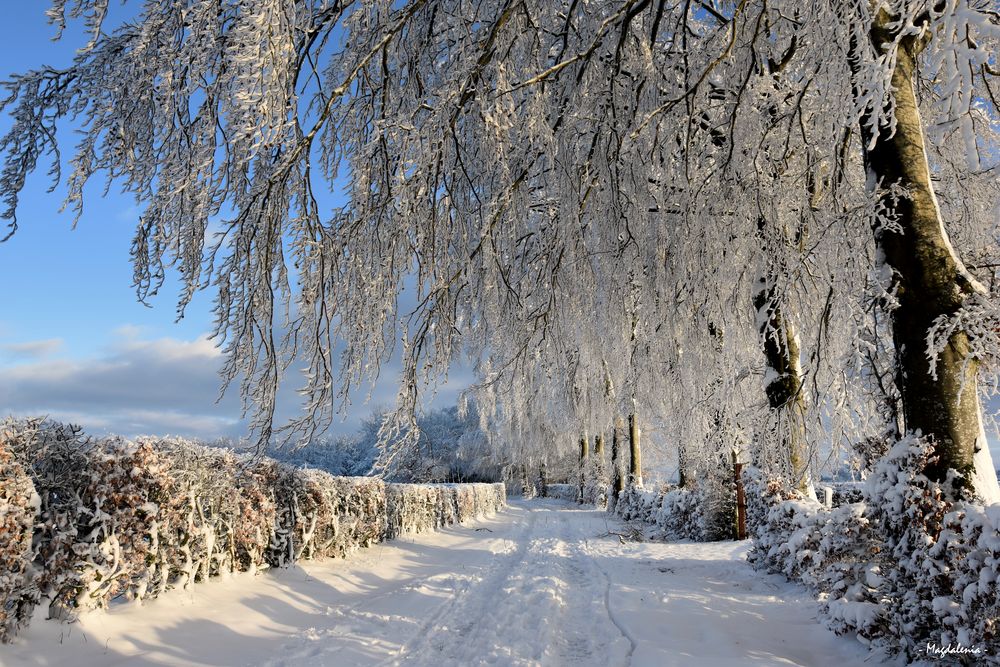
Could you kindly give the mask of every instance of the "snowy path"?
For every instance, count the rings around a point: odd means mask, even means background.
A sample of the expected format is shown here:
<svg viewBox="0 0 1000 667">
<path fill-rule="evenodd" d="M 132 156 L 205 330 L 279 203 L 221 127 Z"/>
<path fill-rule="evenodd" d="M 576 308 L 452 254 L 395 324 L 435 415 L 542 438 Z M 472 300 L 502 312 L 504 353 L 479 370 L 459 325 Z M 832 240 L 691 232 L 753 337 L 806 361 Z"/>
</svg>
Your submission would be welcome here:
<svg viewBox="0 0 1000 667">
<path fill-rule="evenodd" d="M 121 605 L 107 613 L 92 613 L 72 627 L 38 619 L 13 646 L 0 647 L 0 665 L 260 665 L 268 667 L 374 665 L 427 665 L 436 667 L 474 665 L 690 665 L 862 665 L 867 654 L 857 642 L 834 636 L 815 621 L 815 602 L 799 587 L 754 572 L 742 561 L 746 543 L 689 544 L 619 543 L 618 537 L 599 537 L 618 527 L 602 513 L 554 501 L 516 502 L 493 518 L 431 534 L 410 536 L 360 553 L 349 559 L 325 561 L 255 578 L 241 575 L 175 592 L 141 606 Z"/>
</svg>

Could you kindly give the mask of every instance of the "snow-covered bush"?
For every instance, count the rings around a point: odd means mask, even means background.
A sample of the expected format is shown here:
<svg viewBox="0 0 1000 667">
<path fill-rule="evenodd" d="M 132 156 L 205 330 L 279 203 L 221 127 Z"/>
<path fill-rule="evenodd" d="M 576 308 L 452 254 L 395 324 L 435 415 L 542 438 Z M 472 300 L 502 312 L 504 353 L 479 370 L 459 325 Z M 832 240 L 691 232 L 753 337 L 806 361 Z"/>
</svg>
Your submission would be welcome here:
<svg viewBox="0 0 1000 667">
<path fill-rule="evenodd" d="M 864 482 L 835 482 L 829 485 L 832 490 L 832 507 L 839 507 L 845 505 L 856 503 L 863 502 L 864 498 Z"/>
<path fill-rule="evenodd" d="M 390 534 L 394 536 L 406 532 L 422 532 L 439 527 L 440 505 L 441 499 L 436 488 L 430 485 L 410 484 L 391 484 L 387 494 L 387 514 Z"/>
<path fill-rule="evenodd" d="M 487 514 L 492 514 L 505 504 L 506 494 L 504 483 L 432 484 L 393 484 L 386 485 L 388 538 L 394 537 L 404 532 L 425 532 Z"/>
<path fill-rule="evenodd" d="M 19 436 L 17 423 L 6 421 L 0 425 L 0 534 L 3 538 L 0 542 L 0 642 L 8 641 L 22 625 L 27 623 L 38 600 L 37 589 L 33 584 L 33 574 L 29 568 L 32 558 L 32 536 L 40 501 L 30 478 L 23 467 L 15 460 L 8 443 Z"/>
<path fill-rule="evenodd" d="M 697 487 L 693 489 L 687 488 L 674 488 L 662 495 L 659 508 L 655 511 L 653 519 L 663 537 L 674 539 L 688 539 L 696 541 L 708 541 L 719 537 L 711 532 L 706 511 L 708 503 L 701 490 Z"/>
<path fill-rule="evenodd" d="M 928 644 L 986 648 L 997 645 L 1000 622 L 1000 505 L 948 504 L 944 487 L 921 474 L 933 449 L 918 437 L 907 437 L 894 445 L 874 469 L 865 486 L 863 502 L 847 504 L 829 511 L 817 503 L 802 499 L 779 480 L 764 481 L 756 471 L 747 472 L 747 495 L 755 542 L 748 559 L 757 567 L 783 574 L 815 590 L 822 612 L 831 628 L 841 634 L 851 633 L 868 645 L 911 658 L 926 657 Z M 973 657 L 999 664 L 995 653 Z"/>
<path fill-rule="evenodd" d="M 453 486 L 445 485 L 433 485 L 438 496 L 437 503 L 437 518 L 436 527 L 443 527 L 455 524 L 458 520 L 458 513 L 456 493 Z"/>
<path fill-rule="evenodd" d="M 647 523 L 654 523 L 655 514 L 660 506 L 665 489 L 659 491 L 647 490 L 637 485 L 629 485 L 622 492 L 615 507 L 616 514 L 624 521 L 637 521 Z"/>
<path fill-rule="evenodd" d="M 757 567 L 784 574 L 791 578 L 798 578 L 804 567 L 811 563 L 818 541 L 819 522 L 815 517 L 823 509 L 820 504 L 805 498 L 780 477 L 765 479 L 757 469 L 749 468 L 744 471 L 745 494 L 747 499 L 747 526 L 749 535 L 753 538 L 753 545 L 748 555 L 748 560 Z"/>
<path fill-rule="evenodd" d="M 655 491 L 633 486 L 626 487 L 615 508 L 615 513 L 624 520 L 641 522 L 653 525 L 660 537 L 671 539 L 688 539 L 696 541 L 709 541 L 729 538 L 732 532 L 733 510 L 728 487 L 720 488 L 721 484 L 713 484 L 711 480 L 696 480 L 683 487 L 663 486 Z"/>
<path fill-rule="evenodd" d="M 359 548 L 367 547 L 391 537 L 388 531 L 388 506 L 387 493 L 392 484 L 387 484 L 380 479 L 368 477 L 337 477 L 333 482 L 337 491 L 337 500 L 336 511 L 343 536 L 343 540 L 339 555 L 345 555 Z"/>
<path fill-rule="evenodd" d="M 792 488 L 781 476 L 766 477 L 756 467 L 748 466 L 742 471 L 746 501 L 747 527 L 748 534 L 753 538 L 766 537 L 765 533 L 774 529 L 768 525 L 769 513 L 772 507 L 786 500 L 802 500 L 803 496 Z"/>
<path fill-rule="evenodd" d="M 780 477 L 765 478 L 757 469 L 749 468 L 744 473 L 748 512 L 748 529 L 754 541 L 747 560 L 755 567 L 783 575 L 806 585 L 814 590 L 830 627 L 840 634 L 854 630 L 863 641 L 874 635 L 878 615 L 871 586 L 878 583 L 877 544 L 871 532 L 871 522 L 865 515 L 865 503 L 850 504 L 829 511 L 821 504 L 805 497 Z"/>
<path fill-rule="evenodd" d="M 576 501 L 579 491 L 578 486 L 573 484 L 555 483 L 548 483 L 546 486 L 546 497 L 569 501 Z"/>
<path fill-rule="evenodd" d="M 146 578 L 151 551 L 157 544 L 148 531 L 162 487 L 157 454 L 149 447 L 114 438 L 96 441 L 83 437 L 77 428 L 29 420 L 12 443 L 14 454 L 30 473 L 39 497 L 40 513 L 34 527 L 32 566 L 39 573 L 34 582 L 39 595 L 50 599 L 50 616 L 71 617 L 79 610 L 106 605 L 111 598 L 133 591 L 135 580 Z"/>
<path fill-rule="evenodd" d="M 226 572 L 252 570 L 264 565 L 265 539 L 269 541 L 275 521 L 274 506 L 264 480 L 252 474 L 245 460 L 228 451 L 203 447 L 182 439 L 159 439 L 145 438 L 138 441 L 158 454 L 161 473 L 160 496 L 154 508 L 155 534 L 150 537 L 155 540 L 154 560 L 159 573 L 147 583 L 160 594 L 168 584 L 183 586 Z M 144 590 L 141 585 L 137 592 L 141 598 Z"/>
<path fill-rule="evenodd" d="M 938 644 L 944 646 L 952 642 L 969 647 L 979 643 L 995 646 L 1000 645 L 1000 505 L 983 506 L 965 505 L 944 517 L 942 534 L 929 551 L 931 562 L 950 565 L 950 586 L 946 594 L 935 598 L 932 604 L 939 628 L 943 630 Z"/>
<path fill-rule="evenodd" d="M 84 609 L 107 606 L 116 597 L 139 599 L 154 597 L 170 587 L 183 586 L 228 572 L 287 565 L 297 560 L 344 555 L 406 531 L 423 531 L 494 512 L 506 504 L 503 484 L 420 485 L 387 483 L 375 478 L 335 477 L 320 470 L 295 468 L 269 459 L 255 460 L 180 439 L 143 438 L 133 442 L 118 438 L 89 439 L 76 428 L 36 420 L 5 422 L 0 428 L 0 547 L 0 639 L 7 641 L 30 617 L 33 608 L 42 597 L 50 601 L 50 617 L 71 618 Z"/>
</svg>

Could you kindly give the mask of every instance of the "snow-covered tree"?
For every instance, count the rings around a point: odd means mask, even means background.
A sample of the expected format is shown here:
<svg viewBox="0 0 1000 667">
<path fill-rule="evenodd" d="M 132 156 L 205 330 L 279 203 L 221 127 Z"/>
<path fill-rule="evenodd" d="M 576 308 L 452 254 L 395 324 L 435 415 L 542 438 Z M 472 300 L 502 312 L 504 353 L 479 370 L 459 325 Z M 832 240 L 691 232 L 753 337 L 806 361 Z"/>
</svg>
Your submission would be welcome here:
<svg viewBox="0 0 1000 667">
<path fill-rule="evenodd" d="M 276 388 L 289 364 L 306 364 L 304 417 L 292 425 L 308 439 L 361 378 L 375 374 L 401 340 L 404 361 L 397 416 L 382 425 L 383 440 L 413 432 L 420 388 L 439 380 L 462 353 L 477 363 L 481 416 L 523 447 L 542 451 L 629 415 L 672 423 L 687 464 L 709 470 L 723 448 L 745 442 L 760 465 L 784 469 L 801 486 L 825 443 L 919 430 L 936 444 L 934 480 L 955 468 L 979 494 L 997 497 L 981 423 L 976 373 L 997 349 L 991 289 L 960 255 L 993 256 L 996 187 L 977 187 L 995 167 L 997 14 L 982 0 L 858 2 L 741 2 L 370 0 L 144 0 L 132 19 L 110 28 L 106 0 L 56 0 L 50 13 L 55 24 L 84 17 L 94 36 L 66 69 L 47 68 L 16 76 L 6 84 L 15 125 L 2 141 L 0 185 L 13 231 L 19 191 L 47 151 L 59 166 L 55 129 L 75 117 L 82 132 L 67 179 L 70 207 L 82 206 L 85 184 L 99 172 L 123 185 L 143 206 L 132 251 L 139 298 L 155 293 L 171 265 L 186 284 L 180 307 L 200 288 L 216 289 L 217 335 L 227 354 L 225 381 L 241 383 L 259 441 L 271 438 Z M 945 222 L 931 178 L 938 171 L 952 217 Z M 964 168 L 946 146 L 959 135 L 969 151 Z M 344 185 L 347 202 L 334 208 L 322 194 Z M 953 248 L 944 223 L 957 229 Z"/>
</svg>

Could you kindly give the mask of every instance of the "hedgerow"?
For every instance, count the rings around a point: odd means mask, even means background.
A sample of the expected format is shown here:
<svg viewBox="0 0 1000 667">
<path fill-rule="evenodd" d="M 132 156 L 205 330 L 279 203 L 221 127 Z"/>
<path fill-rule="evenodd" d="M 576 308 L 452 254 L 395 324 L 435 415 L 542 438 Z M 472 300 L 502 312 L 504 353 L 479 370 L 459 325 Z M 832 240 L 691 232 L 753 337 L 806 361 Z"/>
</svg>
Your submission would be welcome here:
<svg viewBox="0 0 1000 667">
<path fill-rule="evenodd" d="M 503 484 L 414 485 L 385 483 L 381 479 L 336 477 L 318 470 L 297 468 L 268 459 L 257 459 L 175 438 L 90 438 L 74 427 L 41 420 L 8 420 L 0 424 L 0 531 L 5 537 L 0 543 L 0 639 L 7 641 L 29 621 L 37 604 L 46 601 L 50 618 L 71 619 L 87 609 L 106 607 L 116 598 L 141 599 L 155 597 L 172 587 L 186 587 L 226 572 L 251 572 L 313 558 L 339 557 L 406 532 L 431 530 L 496 511 L 506 503 Z"/>
<path fill-rule="evenodd" d="M 746 472 L 747 499 L 754 499 L 748 512 L 754 541 L 748 560 L 754 565 L 805 584 L 815 592 L 828 625 L 837 633 L 853 635 L 871 647 L 912 659 L 927 658 L 934 647 L 959 647 L 976 652 L 951 654 L 949 658 L 959 662 L 1000 664 L 996 649 L 1000 641 L 1000 506 L 947 501 L 950 480 L 938 484 L 922 474 L 933 449 L 921 438 L 907 437 L 895 445 L 873 470 L 864 487 L 862 500 L 830 510 L 791 491 L 782 480 L 764 478 L 755 470 Z"/>
</svg>

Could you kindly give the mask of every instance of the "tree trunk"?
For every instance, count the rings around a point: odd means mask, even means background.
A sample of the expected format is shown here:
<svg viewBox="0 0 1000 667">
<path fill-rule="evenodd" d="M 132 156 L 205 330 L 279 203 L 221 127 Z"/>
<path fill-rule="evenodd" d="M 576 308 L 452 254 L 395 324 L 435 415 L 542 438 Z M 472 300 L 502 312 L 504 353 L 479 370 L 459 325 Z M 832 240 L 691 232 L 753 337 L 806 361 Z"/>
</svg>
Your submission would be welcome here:
<svg viewBox="0 0 1000 667">
<path fill-rule="evenodd" d="M 611 462 L 612 472 L 612 497 L 609 503 L 609 510 L 613 510 L 619 499 L 624 488 L 623 469 L 621 460 L 624 454 L 623 440 L 624 426 L 624 422 L 621 417 L 617 417 L 614 422 L 612 437 Z"/>
<path fill-rule="evenodd" d="M 641 431 L 638 426 L 637 419 L 635 414 L 630 414 L 629 419 L 630 466 L 629 471 L 629 484 L 641 487 L 642 483 L 641 454 L 640 443 Z"/>
<path fill-rule="evenodd" d="M 928 463 L 924 473 L 933 480 L 944 481 L 950 468 L 964 475 L 956 492 L 961 496 L 972 490 L 988 500 L 1000 500 L 1000 492 L 982 425 L 977 384 L 978 362 L 968 359 L 970 341 L 963 330 L 951 335 L 934 368 L 927 354 L 927 333 L 936 318 L 953 316 L 967 298 L 980 289 L 951 247 L 931 181 L 922 123 L 914 91 L 917 58 L 927 41 L 916 37 L 904 37 L 899 47 L 893 75 L 895 133 L 883 131 L 874 136 L 868 117 L 861 124 L 869 183 L 884 189 L 899 184 L 909 196 L 881 196 L 887 214 L 899 226 L 875 228 L 875 238 L 880 254 L 892 271 L 890 290 L 899 302 L 891 314 L 893 337 L 899 361 L 898 380 L 906 432 L 921 434 L 932 441 L 936 458 Z M 871 41 L 878 52 L 896 37 L 890 29 L 891 19 L 883 9 L 872 22 Z"/>
<path fill-rule="evenodd" d="M 579 439 L 580 450 L 579 473 L 579 487 L 578 502 L 582 503 L 586 501 L 587 470 L 589 455 L 589 437 L 585 434 Z"/>
<path fill-rule="evenodd" d="M 605 442 L 604 433 L 595 436 L 595 449 L 594 447 L 595 464 L 598 475 L 602 475 L 604 470 Z"/>
<path fill-rule="evenodd" d="M 784 315 L 775 285 L 767 279 L 761 279 L 752 303 L 757 313 L 758 330 L 766 361 L 765 390 L 770 409 L 777 414 L 782 451 L 787 453 L 787 462 L 792 481 L 796 488 L 810 497 L 814 497 L 809 467 L 809 460 L 805 429 L 805 399 L 803 393 L 799 343 L 794 326 Z"/>
<path fill-rule="evenodd" d="M 687 476 L 686 472 L 687 464 L 684 452 L 683 447 L 678 447 L 678 487 L 684 488 L 687 483 Z"/>
</svg>

